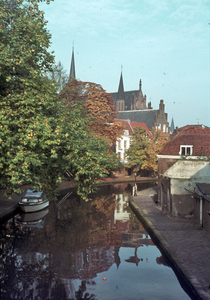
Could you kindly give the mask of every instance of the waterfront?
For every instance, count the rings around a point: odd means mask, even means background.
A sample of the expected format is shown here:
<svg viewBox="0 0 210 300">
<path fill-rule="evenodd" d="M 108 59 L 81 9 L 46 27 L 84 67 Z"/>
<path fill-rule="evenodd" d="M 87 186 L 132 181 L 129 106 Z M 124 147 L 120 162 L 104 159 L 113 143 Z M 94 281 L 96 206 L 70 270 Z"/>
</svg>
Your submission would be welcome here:
<svg viewBox="0 0 210 300">
<path fill-rule="evenodd" d="M 172 269 L 168 267 L 161 254 L 155 246 L 149 236 L 130 209 L 127 202 L 131 192 L 131 184 L 102 186 L 99 194 L 93 195 L 93 199 L 90 203 L 81 202 L 74 193 L 61 203 L 63 195 L 59 197 L 58 202 L 52 202 L 48 211 L 42 215 L 42 220 L 36 224 L 35 220 L 25 220 L 19 215 L 12 219 L 1 227 L 1 251 L 0 262 L 2 266 L 1 271 L 1 299 L 143 299 L 189 299 L 188 295 L 184 293 Z M 143 184 L 141 188 L 145 188 L 149 185 Z"/>
</svg>

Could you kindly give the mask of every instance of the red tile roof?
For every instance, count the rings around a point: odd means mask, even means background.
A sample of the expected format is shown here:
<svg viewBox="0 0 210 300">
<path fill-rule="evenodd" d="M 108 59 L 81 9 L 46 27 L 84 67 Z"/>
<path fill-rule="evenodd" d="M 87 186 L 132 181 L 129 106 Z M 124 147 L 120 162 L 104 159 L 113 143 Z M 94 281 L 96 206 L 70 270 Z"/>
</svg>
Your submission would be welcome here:
<svg viewBox="0 0 210 300">
<path fill-rule="evenodd" d="M 118 122 L 118 121 L 122 123 L 124 126 L 124 130 L 128 130 L 129 131 L 129 135 L 132 135 L 134 130 L 134 127 L 140 127 L 144 128 L 149 135 L 151 135 L 151 134 L 146 124 L 145 123 L 137 122 L 131 122 L 128 118 L 127 120 L 119 119 L 115 119 L 114 121 Z"/>
<path fill-rule="evenodd" d="M 180 149 L 180 145 L 192 145 L 193 147 L 193 151 L 192 155 L 195 156 L 210 156 L 210 128 L 203 128 L 200 126 L 188 125 L 183 127 L 184 129 L 178 133 L 175 137 L 166 143 L 161 150 L 159 154 L 162 155 L 179 155 Z"/>
<path fill-rule="evenodd" d="M 186 125 L 177 129 L 178 133 L 179 133 L 184 130 L 187 129 L 195 129 L 202 128 L 200 129 L 206 128 L 206 126 L 201 124 L 196 124 L 198 125 Z"/>
<path fill-rule="evenodd" d="M 146 124 L 145 123 L 137 122 L 130 122 L 130 123 L 133 129 L 135 127 L 140 127 L 144 128 L 149 135 L 151 135 L 151 134 Z"/>
</svg>

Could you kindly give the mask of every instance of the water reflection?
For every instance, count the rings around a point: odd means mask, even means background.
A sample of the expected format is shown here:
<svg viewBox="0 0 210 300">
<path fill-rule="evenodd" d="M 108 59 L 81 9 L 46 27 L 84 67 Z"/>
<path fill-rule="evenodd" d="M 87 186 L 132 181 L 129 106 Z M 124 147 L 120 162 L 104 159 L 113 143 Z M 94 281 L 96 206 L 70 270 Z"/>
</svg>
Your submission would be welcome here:
<svg viewBox="0 0 210 300">
<path fill-rule="evenodd" d="M 153 276 L 148 274 L 149 270 L 154 273 L 155 268 L 162 269 L 166 264 L 141 224 L 131 211 L 127 201 L 132 190 L 129 184 L 110 186 L 103 186 L 98 194 L 92 195 L 92 201 L 87 203 L 80 200 L 75 193 L 69 194 L 68 197 L 60 196 L 57 202 L 50 203 L 49 210 L 42 211 L 39 218 L 37 214 L 32 215 L 18 215 L 0 227 L 0 299 L 112 299 L 139 299 L 139 293 L 143 289 L 140 285 L 139 280 L 143 274 L 144 281 L 148 275 L 147 283 Z M 178 299 L 189 299 L 179 287 Z M 173 283 L 177 291 L 177 281 L 174 275 Z M 158 288 L 153 286 L 156 293 Z M 104 282 L 102 278 L 108 278 Z M 164 299 L 162 293 L 160 299 Z"/>
</svg>

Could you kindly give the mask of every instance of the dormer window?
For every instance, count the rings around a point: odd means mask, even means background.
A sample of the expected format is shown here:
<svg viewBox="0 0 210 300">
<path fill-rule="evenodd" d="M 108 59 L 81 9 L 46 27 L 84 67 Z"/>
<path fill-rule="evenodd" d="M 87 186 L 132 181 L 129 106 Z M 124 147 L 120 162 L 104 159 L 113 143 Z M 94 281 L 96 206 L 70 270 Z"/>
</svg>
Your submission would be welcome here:
<svg viewBox="0 0 210 300">
<path fill-rule="evenodd" d="M 124 135 L 129 135 L 129 131 L 128 130 L 124 130 Z"/>
<path fill-rule="evenodd" d="M 186 156 L 194 154 L 193 153 L 193 146 L 191 145 L 182 145 L 180 146 L 180 150 L 179 154 L 182 155 Z"/>
</svg>

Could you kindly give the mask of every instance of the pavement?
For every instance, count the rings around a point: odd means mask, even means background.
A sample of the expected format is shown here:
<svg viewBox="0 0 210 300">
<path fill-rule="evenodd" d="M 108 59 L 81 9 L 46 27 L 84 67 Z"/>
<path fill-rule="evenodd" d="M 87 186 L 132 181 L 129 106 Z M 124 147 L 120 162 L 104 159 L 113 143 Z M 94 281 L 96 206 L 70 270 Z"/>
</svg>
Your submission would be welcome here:
<svg viewBox="0 0 210 300">
<path fill-rule="evenodd" d="M 191 294 L 192 299 L 196 299 L 210 300 L 210 234 L 198 225 L 194 219 L 184 219 L 171 217 L 163 212 L 154 201 L 155 195 L 157 194 L 156 187 L 137 192 L 137 196 L 132 196 L 130 200 L 130 205 L 141 222 L 150 235 L 154 242 L 169 262 L 178 278 L 180 278 L 184 286 Z"/>
</svg>

